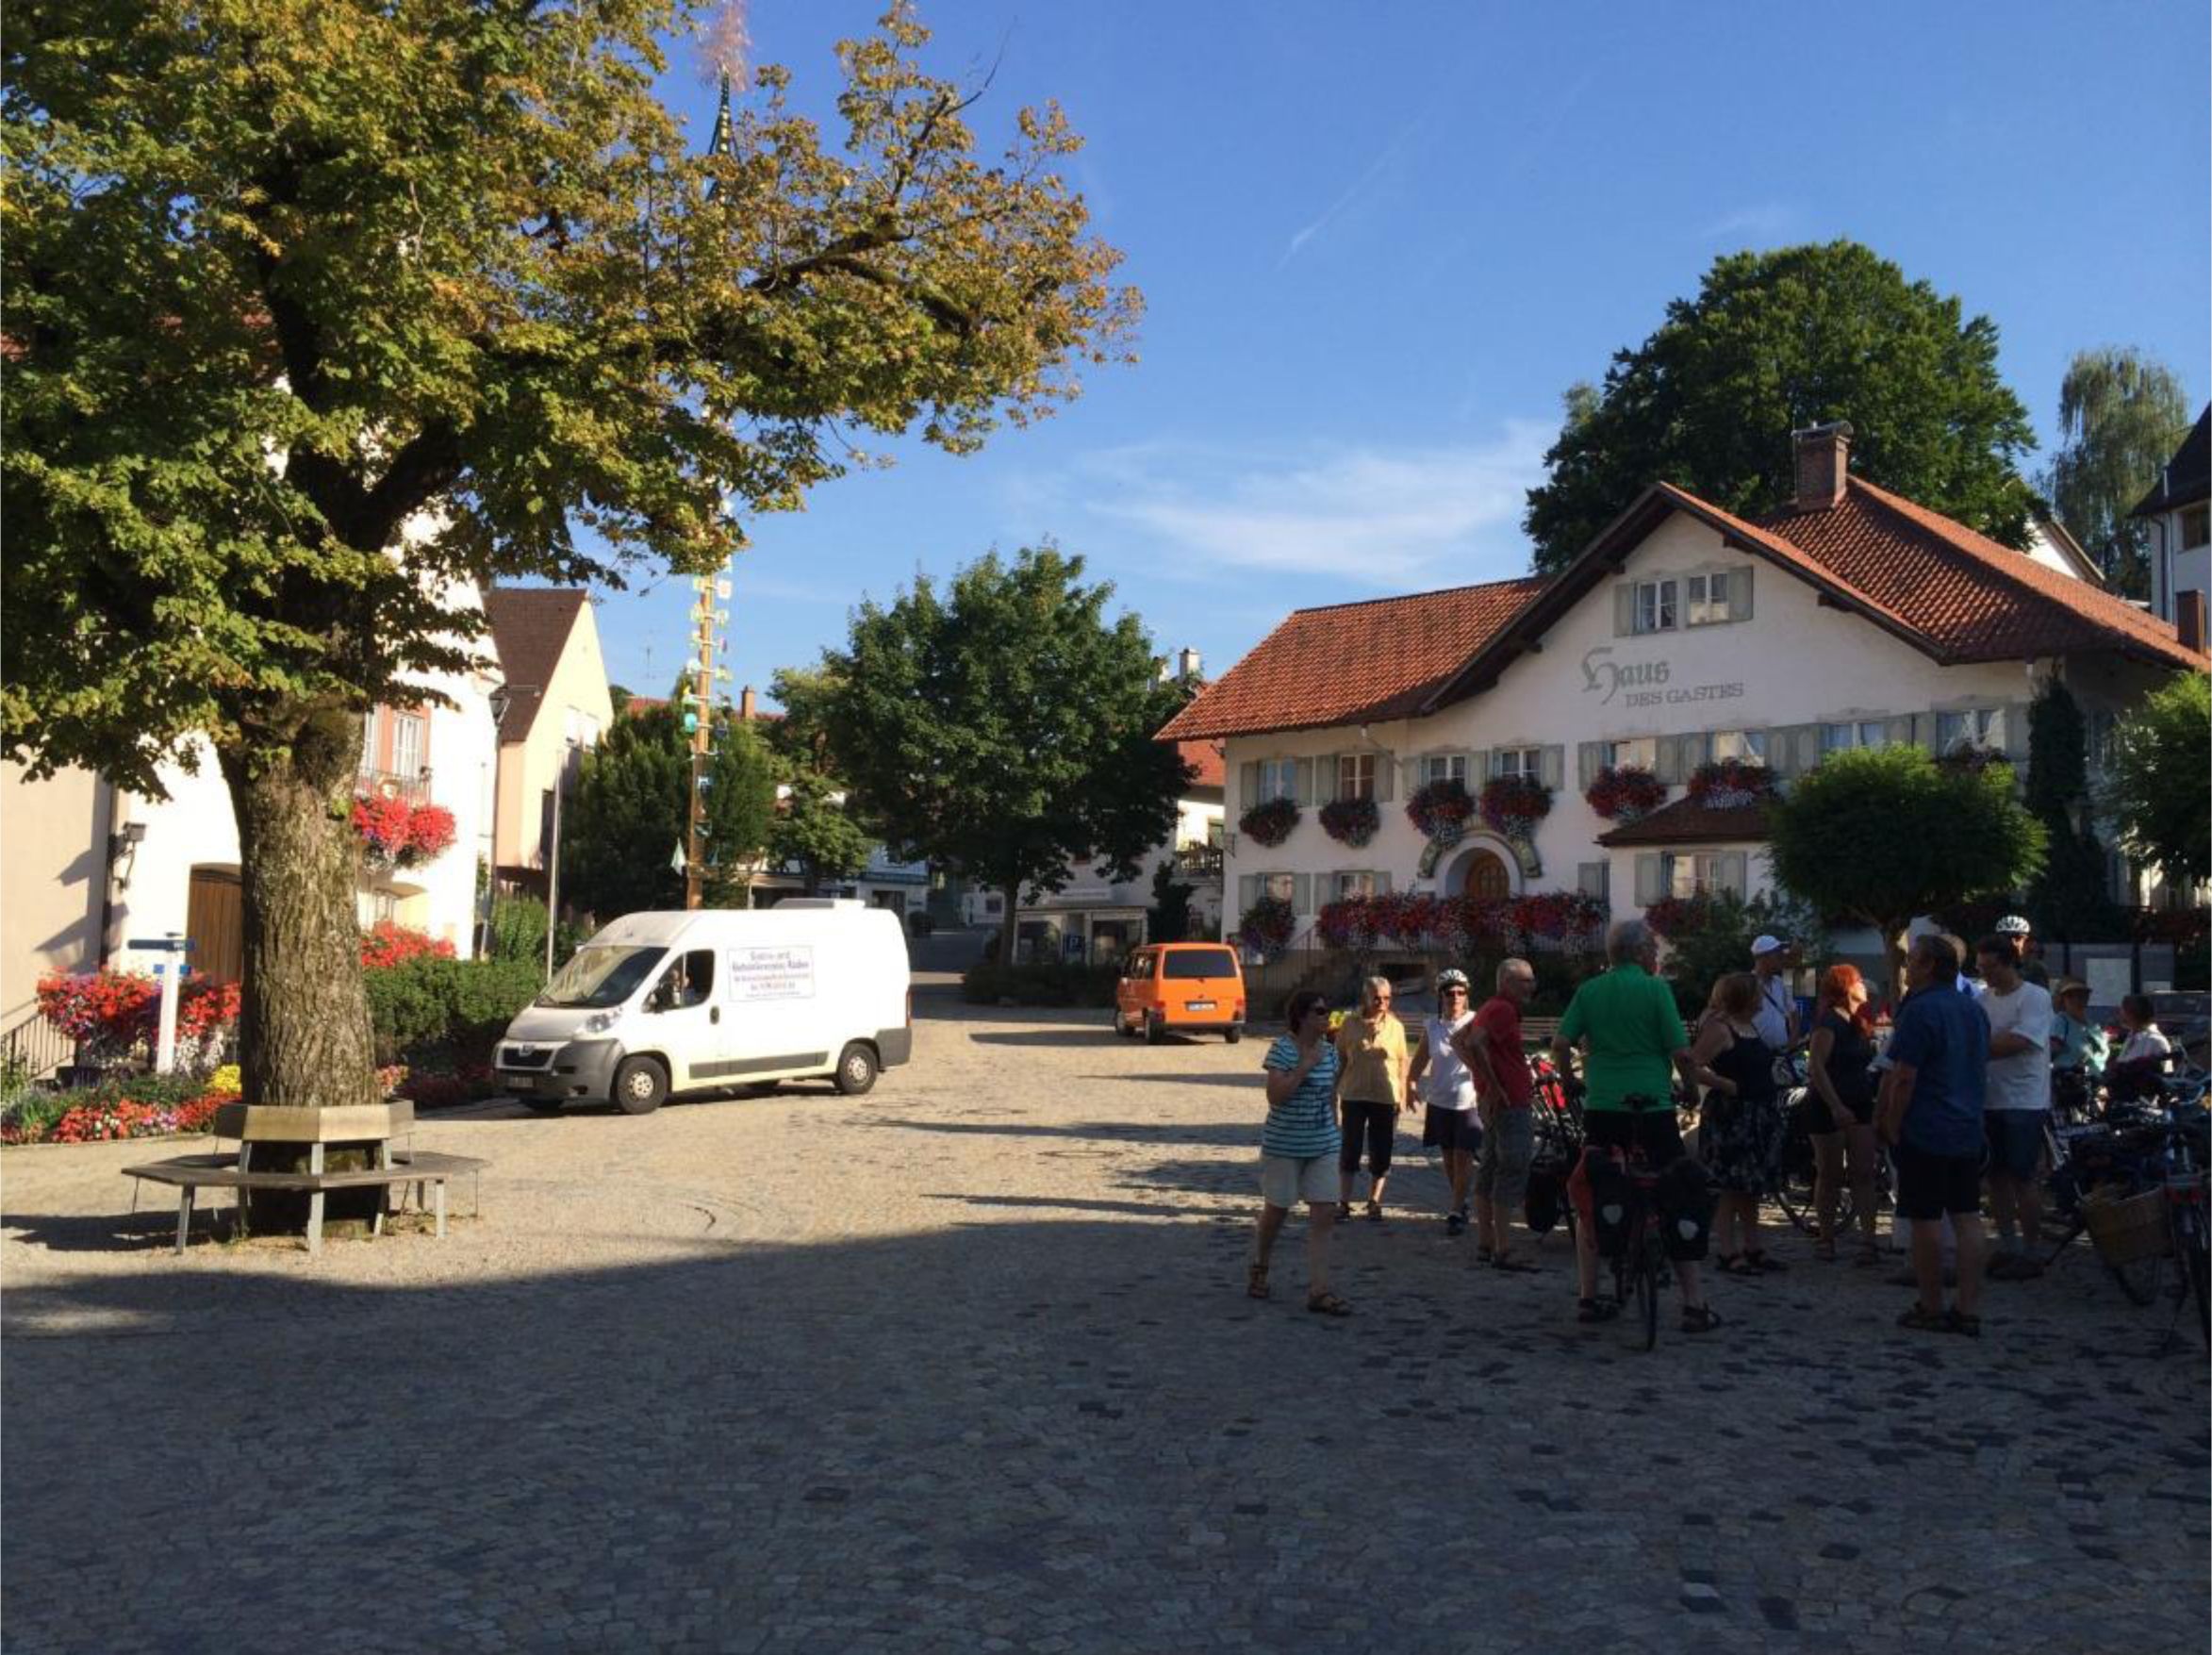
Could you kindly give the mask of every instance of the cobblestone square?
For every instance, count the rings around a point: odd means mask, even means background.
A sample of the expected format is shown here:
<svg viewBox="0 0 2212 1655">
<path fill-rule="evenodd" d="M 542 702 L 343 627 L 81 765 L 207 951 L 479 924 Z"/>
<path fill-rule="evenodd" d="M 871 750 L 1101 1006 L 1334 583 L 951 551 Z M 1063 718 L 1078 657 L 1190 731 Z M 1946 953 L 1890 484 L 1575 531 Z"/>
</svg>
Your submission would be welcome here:
<svg viewBox="0 0 2212 1655">
<path fill-rule="evenodd" d="M 332 1244 L 319 1263 L 280 1243 L 168 1250 L 172 1208 L 152 1190 L 132 1218 L 119 1167 L 166 1150 L 144 1144 L 8 1150 L 5 1158 L 5 1639 L 9 1651 L 566 1650 L 1510 1650 L 2202 1651 L 2207 1592 L 2207 1367 L 2188 1325 L 2162 1350 L 2169 1308 L 2131 1308 L 2083 1250 L 2038 1283 L 1991 1286 L 1980 1343 L 1896 1330 L 1907 1290 L 1781 1240 L 1788 1275 L 1713 1285 L 1725 1330 L 1636 1352 L 1620 1328 L 1576 1328 L 1563 1231 L 1527 1278 L 1481 1272 L 1438 1220 L 1439 1175 L 1401 1132 L 1393 1218 L 1350 1226 L 1337 1255 L 1348 1320 L 1305 1315 L 1299 1224 L 1279 1250 L 1272 1302 L 1241 1292 L 1255 1198 L 1262 1043 L 1116 1041 L 1097 1014 L 980 1014 L 927 996 L 915 1062 L 857 1101 L 827 1090 L 545 1120 L 503 1104 L 424 1123 L 421 1147 L 491 1158 L 475 1219 L 464 1186 L 452 1236 Z"/>
</svg>

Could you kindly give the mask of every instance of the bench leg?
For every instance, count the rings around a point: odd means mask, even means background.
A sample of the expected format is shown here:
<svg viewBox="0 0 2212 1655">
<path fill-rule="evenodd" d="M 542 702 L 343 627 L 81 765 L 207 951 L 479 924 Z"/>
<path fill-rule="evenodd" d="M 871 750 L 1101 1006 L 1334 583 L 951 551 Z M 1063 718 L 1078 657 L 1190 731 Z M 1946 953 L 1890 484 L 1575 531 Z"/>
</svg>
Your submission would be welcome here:
<svg viewBox="0 0 2212 1655">
<path fill-rule="evenodd" d="M 435 1216 L 435 1233 L 437 1238 L 442 1240 L 446 1234 L 447 1184 L 445 1180 L 439 1179 L 434 1183 Z"/>
<path fill-rule="evenodd" d="M 186 1252 L 189 1236 L 190 1220 L 194 1205 L 194 1189 L 189 1183 L 180 1186 L 178 1216 L 174 1250 L 180 1256 Z"/>
</svg>

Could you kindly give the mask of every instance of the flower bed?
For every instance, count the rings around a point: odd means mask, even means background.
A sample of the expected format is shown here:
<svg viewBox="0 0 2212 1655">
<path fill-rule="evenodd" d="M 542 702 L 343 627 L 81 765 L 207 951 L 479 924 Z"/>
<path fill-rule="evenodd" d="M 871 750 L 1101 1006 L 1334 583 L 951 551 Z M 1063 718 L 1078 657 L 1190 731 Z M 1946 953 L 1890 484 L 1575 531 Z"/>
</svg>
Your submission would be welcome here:
<svg viewBox="0 0 2212 1655">
<path fill-rule="evenodd" d="M 418 957 L 454 958 L 455 950 L 450 942 L 434 938 L 421 930 L 402 926 L 391 920 L 381 920 L 361 935 L 360 960 L 365 969 L 389 968 Z"/>
<path fill-rule="evenodd" d="M 1735 758 L 1709 762 L 1693 771 L 1687 787 L 1688 798 L 1698 803 L 1712 809 L 1742 808 L 1772 797 L 1775 791 L 1775 777 L 1765 765 Z"/>
<path fill-rule="evenodd" d="M 30 1091 L 10 1099 L 0 1119 L 0 1144 L 84 1143 L 203 1133 L 211 1129 L 217 1108 L 237 1097 L 235 1066 L 227 1066 L 204 1082 L 184 1077 L 146 1075 L 63 1092 Z"/>
<path fill-rule="evenodd" d="M 1267 959 L 1279 958 L 1287 949 L 1296 930 L 1296 914 L 1291 903 L 1279 898 L 1262 898 L 1244 913 L 1239 921 L 1237 940 L 1260 952 Z"/>
<path fill-rule="evenodd" d="M 1336 799 L 1324 805 L 1319 813 L 1322 826 L 1330 837 L 1352 848 L 1363 847 L 1372 840 L 1379 827 L 1379 812 L 1375 801 L 1370 798 Z"/>
<path fill-rule="evenodd" d="M 1302 812 L 1295 801 L 1280 797 L 1261 802 L 1246 810 L 1240 819 L 1240 831 L 1259 845 L 1271 848 L 1284 842 L 1297 824 Z"/>
<path fill-rule="evenodd" d="M 454 844 L 457 828 L 452 813 L 443 806 L 428 803 L 417 804 L 397 796 L 375 795 L 357 798 L 353 805 L 353 822 L 371 860 L 391 867 L 413 868 L 436 859 Z"/>
<path fill-rule="evenodd" d="M 1424 837 L 1446 846 L 1457 843 L 1476 812 L 1476 803 L 1461 781 L 1447 778 L 1426 784 L 1412 794 L 1406 803 L 1406 814 Z"/>
<path fill-rule="evenodd" d="M 1625 824 L 1635 822 L 1665 803 L 1667 787 L 1649 770 L 1637 766 L 1601 768 L 1584 795 L 1597 816 Z"/>
<path fill-rule="evenodd" d="M 1342 948 L 1370 948 L 1387 940 L 1408 948 L 1474 953 L 1511 948 L 1593 950 L 1601 939 L 1609 910 L 1603 901 L 1576 892 L 1551 891 L 1506 899 L 1447 898 L 1427 893 L 1389 893 L 1368 898 L 1346 899 L 1326 905 L 1316 919 L 1316 932 L 1325 945 Z"/>
<path fill-rule="evenodd" d="M 1491 778 L 1482 787 L 1478 810 L 1484 823 L 1507 837 L 1526 839 L 1551 809 L 1552 792 L 1538 780 L 1527 775 L 1505 775 Z"/>
</svg>

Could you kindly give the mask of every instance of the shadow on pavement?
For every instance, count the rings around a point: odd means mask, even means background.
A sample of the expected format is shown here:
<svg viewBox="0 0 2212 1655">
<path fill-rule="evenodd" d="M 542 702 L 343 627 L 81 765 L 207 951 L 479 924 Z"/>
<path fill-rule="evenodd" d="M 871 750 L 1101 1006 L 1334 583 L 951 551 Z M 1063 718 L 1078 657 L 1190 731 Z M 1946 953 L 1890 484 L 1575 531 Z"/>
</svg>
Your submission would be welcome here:
<svg viewBox="0 0 2212 1655">
<path fill-rule="evenodd" d="M 1260 1127 L 1257 1120 L 1248 1125 L 1239 1123 L 1187 1125 L 1149 1122 L 1075 1123 L 1066 1125 L 992 1124 L 971 1121 L 948 1121 L 884 1117 L 855 1123 L 871 1127 L 893 1128 L 948 1135 L 993 1135 L 1095 1140 L 1137 1144 L 1214 1145 L 1249 1150 L 1256 1157 Z"/>
</svg>

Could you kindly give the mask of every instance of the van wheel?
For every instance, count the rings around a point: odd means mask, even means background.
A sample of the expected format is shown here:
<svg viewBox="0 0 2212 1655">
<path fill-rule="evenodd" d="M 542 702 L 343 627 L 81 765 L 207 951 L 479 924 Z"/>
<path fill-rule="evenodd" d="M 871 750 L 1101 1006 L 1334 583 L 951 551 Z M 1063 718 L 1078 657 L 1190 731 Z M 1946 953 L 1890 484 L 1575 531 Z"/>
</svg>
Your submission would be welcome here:
<svg viewBox="0 0 2212 1655">
<path fill-rule="evenodd" d="M 631 1057 L 623 1061 L 617 1069 L 612 1087 L 613 1101 L 623 1113 L 642 1116 L 655 1111 L 667 1098 L 669 1087 L 668 1072 L 657 1060 L 650 1057 Z"/>
<path fill-rule="evenodd" d="M 1134 1026 L 1126 1018 L 1122 1013 L 1116 1010 L 1113 1017 L 1114 1030 L 1116 1034 L 1123 1037 L 1134 1037 L 1136 1033 Z"/>
<path fill-rule="evenodd" d="M 1233 1045 L 1241 1042 L 1243 1032 L 1241 1025 L 1231 1025 L 1225 1033 L 1225 1042 Z"/>
<path fill-rule="evenodd" d="M 848 1044 L 840 1054 L 834 1076 L 834 1084 L 839 1092 L 848 1096 L 858 1096 L 869 1092 L 879 1074 L 878 1061 L 872 1049 L 864 1042 L 854 1041 Z"/>
<path fill-rule="evenodd" d="M 1148 1044 L 1157 1045 L 1164 1043 L 1166 1035 L 1166 1025 L 1164 1018 L 1155 1015 L 1147 1019 L 1145 1036 Z"/>
</svg>

